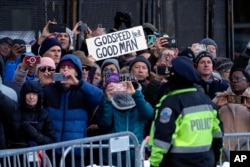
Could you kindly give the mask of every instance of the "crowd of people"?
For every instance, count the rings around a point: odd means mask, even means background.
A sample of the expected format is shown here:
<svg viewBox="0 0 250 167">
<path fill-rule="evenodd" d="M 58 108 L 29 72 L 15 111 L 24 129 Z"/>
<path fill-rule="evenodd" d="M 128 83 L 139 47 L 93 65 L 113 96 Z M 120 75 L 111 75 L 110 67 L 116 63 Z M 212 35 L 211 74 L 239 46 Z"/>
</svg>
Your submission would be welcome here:
<svg viewBox="0 0 250 167">
<path fill-rule="evenodd" d="M 126 13 L 127 21 L 121 21 L 118 16 L 114 18 L 115 22 L 114 28 L 106 32 L 100 27 L 92 31 L 90 27 L 84 32 L 78 30 L 84 24 L 80 21 L 71 29 L 66 27 L 65 32 L 49 32 L 49 25 L 57 23 L 48 21 L 44 27 L 40 36 L 36 41 L 32 41 L 31 48 L 27 42 L 21 39 L 13 39 L 6 37 L 0 38 L 0 148 L 4 149 L 29 147 L 111 133 L 130 131 L 134 133 L 141 143 L 145 137 L 151 135 L 149 144 L 152 148 L 149 158 L 152 167 L 176 166 L 194 166 L 209 167 L 216 166 L 221 154 L 220 150 L 223 146 L 223 132 L 250 132 L 250 117 L 249 113 L 250 101 L 249 87 L 250 77 L 246 64 L 242 64 L 239 60 L 230 60 L 224 55 L 217 55 L 219 47 L 213 39 L 205 38 L 192 44 L 184 50 L 179 50 L 176 41 L 165 35 L 156 36 L 160 33 L 154 25 L 147 23 L 142 24 L 145 36 L 155 35 L 154 43 L 148 43 L 148 49 L 143 50 L 98 61 L 89 53 L 85 39 L 82 43 L 82 48 L 75 50 L 75 37 L 81 35 L 86 39 L 121 30 L 121 24 L 125 23 L 126 28 L 132 28 L 130 15 Z M 26 60 L 32 56 L 36 58 L 35 64 Z M 76 156 L 75 161 L 80 164 L 82 158 Z M 108 157 L 104 157 L 104 161 L 108 162 Z M 246 59 L 246 55 L 242 56 Z"/>
</svg>

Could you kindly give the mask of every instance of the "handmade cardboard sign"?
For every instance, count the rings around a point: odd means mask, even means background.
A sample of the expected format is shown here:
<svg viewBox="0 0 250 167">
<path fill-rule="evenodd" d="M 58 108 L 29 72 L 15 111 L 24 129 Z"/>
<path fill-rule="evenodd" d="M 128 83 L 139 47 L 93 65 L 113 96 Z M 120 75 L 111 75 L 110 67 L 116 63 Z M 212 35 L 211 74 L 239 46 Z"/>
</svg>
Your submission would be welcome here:
<svg viewBox="0 0 250 167">
<path fill-rule="evenodd" d="M 96 61 L 100 60 L 114 57 L 134 52 L 148 48 L 144 33 L 142 26 L 138 26 L 136 27 L 135 27 L 107 34 L 91 38 L 86 39 L 86 43 L 88 48 L 89 55 L 92 55 L 95 59 Z"/>
</svg>

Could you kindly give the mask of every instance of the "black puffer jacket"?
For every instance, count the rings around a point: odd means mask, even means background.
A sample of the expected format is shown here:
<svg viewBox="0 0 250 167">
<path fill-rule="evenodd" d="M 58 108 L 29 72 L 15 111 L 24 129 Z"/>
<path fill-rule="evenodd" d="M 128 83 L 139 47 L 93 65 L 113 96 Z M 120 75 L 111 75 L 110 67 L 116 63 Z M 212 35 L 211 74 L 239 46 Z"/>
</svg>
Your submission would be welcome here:
<svg viewBox="0 0 250 167">
<path fill-rule="evenodd" d="M 20 102 L 19 111 L 14 114 L 13 117 L 13 127 L 14 131 L 12 140 L 11 145 L 11 147 L 24 147 L 38 145 L 47 144 L 52 143 L 56 141 L 55 132 L 55 130 L 52 119 L 48 112 L 43 109 L 43 90 L 39 82 L 35 81 L 26 81 L 23 85 L 21 89 L 20 96 Z M 26 97 L 25 99 L 26 94 L 31 92 L 36 93 L 38 93 L 38 98 L 37 105 L 33 107 L 29 107 L 26 102 Z"/>
<path fill-rule="evenodd" d="M 18 108 L 17 102 L 14 101 L 4 94 L 3 94 L 1 90 L 0 91 L 0 125 L 0 149 L 5 149 L 6 147 L 6 139 L 8 135 L 6 135 L 8 132 L 8 126 L 11 121 L 11 116 L 13 113 L 13 112 L 17 111 L 17 106 Z"/>
</svg>

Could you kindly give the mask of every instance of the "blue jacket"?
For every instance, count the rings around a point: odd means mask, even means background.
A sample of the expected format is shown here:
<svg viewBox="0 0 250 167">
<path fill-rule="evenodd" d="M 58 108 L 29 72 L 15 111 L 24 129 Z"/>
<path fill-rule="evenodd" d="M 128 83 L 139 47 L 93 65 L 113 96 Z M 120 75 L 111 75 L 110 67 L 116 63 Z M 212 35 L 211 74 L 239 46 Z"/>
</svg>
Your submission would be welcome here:
<svg viewBox="0 0 250 167">
<path fill-rule="evenodd" d="M 91 113 L 99 104 L 103 98 L 103 94 L 102 90 L 95 86 L 82 80 L 82 74 L 80 74 L 82 71 L 82 66 L 79 58 L 72 54 L 68 54 L 63 57 L 59 63 L 57 67 L 57 72 L 59 69 L 61 61 L 70 60 L 76 65 L 78 74 L 78 78 L 80 82 L 78 86 L 72 86 L 68 89 L 65 89 L 61 83 L 59 82 L 45 86 L 44 89 L 44 105 L 45 109 L 49 111 L 52 116 L 56 130 L 56 136 L 58 142 L 82 138 L 86 138 L 87 124 L 88 120 Z"/>
</svg>

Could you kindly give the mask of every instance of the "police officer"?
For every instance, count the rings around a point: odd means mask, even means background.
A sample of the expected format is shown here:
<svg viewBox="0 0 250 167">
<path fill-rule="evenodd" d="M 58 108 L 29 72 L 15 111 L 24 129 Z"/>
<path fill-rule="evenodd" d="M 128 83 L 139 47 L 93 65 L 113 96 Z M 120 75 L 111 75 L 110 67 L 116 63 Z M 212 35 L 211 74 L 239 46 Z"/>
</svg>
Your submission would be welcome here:
<svg viewBox="0 0 250 167">
<path fill-rule="evenodd" d="M 211 167 L 216 166 L 216 164 L 219 160 L 220 154 L 220 150 L 222 147 L 222 126 L 218 116 L 216 107 L 207 95 L 197 89 L 194 85 L 194 83 L 199 83 L 201 79 L 200 76 L 193 66 L 192 62 L 186 56 L 181 56 L 172 60 L 172 66 L 169 79 L 170 92 L 163 96 L 156 106 L 155 120 L 154 121 L 151 128 L 149 145 L 153 148 L 149 159 L 150 161 L 151 167 L 195 167 Z"/>
</svg>

